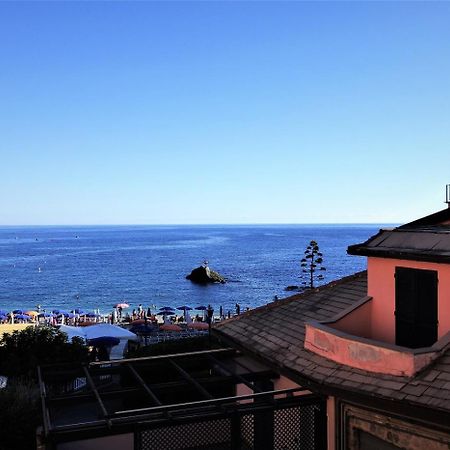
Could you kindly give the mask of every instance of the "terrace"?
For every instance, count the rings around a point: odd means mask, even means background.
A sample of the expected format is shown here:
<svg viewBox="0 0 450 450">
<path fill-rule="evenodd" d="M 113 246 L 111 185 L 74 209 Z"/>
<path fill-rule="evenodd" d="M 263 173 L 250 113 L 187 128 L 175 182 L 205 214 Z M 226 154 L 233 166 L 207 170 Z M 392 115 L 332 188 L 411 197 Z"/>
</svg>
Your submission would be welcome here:
<svg viewBox="0 0 450 450">
<path fill-rule="evenodd" d="M 39 375 L 44 419 L 42 439 L 47 449 L 97 448 L 107 444 L 109 449 L 156 449 L 160 448 L 183 449 L 265 449 L 282 448 L 307 441 L 312 449 L 322 449 L 326 438 L 326 419 L 323 399 L 299 386 L 282 389 L 273 389 L 279 375 L 258 361 L 230 348 L 212 350 L 107 362 L 97 362 L 84 366 L 43 366 L 39 368 Z"/>
</svg>

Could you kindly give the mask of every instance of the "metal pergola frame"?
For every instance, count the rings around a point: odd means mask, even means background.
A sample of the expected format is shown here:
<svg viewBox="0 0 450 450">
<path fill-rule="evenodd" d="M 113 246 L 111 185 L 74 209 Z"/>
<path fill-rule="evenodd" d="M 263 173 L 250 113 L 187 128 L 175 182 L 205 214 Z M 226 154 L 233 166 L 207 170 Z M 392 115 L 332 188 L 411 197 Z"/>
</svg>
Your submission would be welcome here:
<svg viewBox="0 0 450 450">
<path fill-rule="evenodd" d="M 150 426 L 158 424 L 165 426 L 176 420 L 190 420 L 196 417 L 209 417 L 249 410 L 255 411 L 279 405 L 297 402 L 301 393 L 302 403 L 317 400 L 317 396 L 312 394 L 306 389 L 301 387 L 277 390 L 264 388 L 262 384 L 279 377 L 277 373 L 236 350 L 229 348 L 102 362 L 94 362 L 84 366 L 56 365 L 41 366 L 38 370 L 39 382 L 41 391 L 44 435 L 52 442 L 67 441 L 80 436 L 89 437 L 133 431 L 143 423 Z M 51 417 L 54 406 L 60 411 L 66 405 L 87 400 L 100 412 L 96 420 L 78 420 L 73 423 L 55 424 Z M 70 378 L 70 373 L 72 377 L 83 376 L 86 380 L 86 384 L 82 392 L 77 393 L 53 395 L 48 388 L 56 377 L 58 382 L 64 381 L 64 377 Z M 107 400 L 115 398 L 121 399 L 130 394 L 141 392 L 150 406 L 127 409 L 112 409 L 105 404 Z M 109 374 L 126 376 L 134 382 L 132 386 L 106 391 L 96 384 L 95 378 Z M 156 366 L 161 370 L 161 364 L 172 369 L 178 379 L 155 383 L 148 382 L 142 372 Z M 180 392 L 187 387 L 197 398 L 192 401 L 164 401 L 158 394 L 170 390 Z M 216 396 L 213 388 L 224 386 L 234 391 L 237 385 L 243 385 L 250 389 L 251 394 Z M 208 362 L 209 377 L 199 377 L 182 365 L 187 362 L 191 365 Z M 252 364 L 258 369 L 252 370 Z"/>
</svg>

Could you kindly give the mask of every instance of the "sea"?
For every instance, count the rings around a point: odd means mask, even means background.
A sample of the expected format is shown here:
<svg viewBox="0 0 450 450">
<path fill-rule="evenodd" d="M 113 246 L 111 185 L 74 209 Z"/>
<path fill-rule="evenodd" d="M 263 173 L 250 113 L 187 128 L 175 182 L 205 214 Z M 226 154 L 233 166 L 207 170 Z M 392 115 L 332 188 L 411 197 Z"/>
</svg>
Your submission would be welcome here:
<svg viewBox="0 0 450 450">
<path fill-rule="evenodd" d="M 324 277 L 323 284 L 366 269 L 366 258 L 346 255 L 348 245 L 365 241 L 386 224 L 322 225 L 283 225 L 145 226 L 74 226 L 0 227 L 0 309 L 11 310 L 17 309 L 34 310 L 39 305 L 47 311 L 58 309 L 72 310 L 78 307 L 87 311 L 99 310 L 103 315 L 111 312 L 115 304 L 125 302 L 130 305 L 130 312 L 140 304 L 155 311 L 164 306 L 176 308 L 182 306 L 196 307 L 211 305 L 217 312 L 221 306 L 225 314 L 235 312 L 236 304 L 244 311 L 273 301 L 276 295 L 280 299 L 293 294 L 284 290 L 288 286 L 302 284 L 300 261 L 309 242 L 316 240 L 323 255 Z M 228 280 L 225 284 L 197 285 L 185 279 L 193 268 L 200 266 L 206 259 L 211 269 L 218 272 Z"/>
</svg>

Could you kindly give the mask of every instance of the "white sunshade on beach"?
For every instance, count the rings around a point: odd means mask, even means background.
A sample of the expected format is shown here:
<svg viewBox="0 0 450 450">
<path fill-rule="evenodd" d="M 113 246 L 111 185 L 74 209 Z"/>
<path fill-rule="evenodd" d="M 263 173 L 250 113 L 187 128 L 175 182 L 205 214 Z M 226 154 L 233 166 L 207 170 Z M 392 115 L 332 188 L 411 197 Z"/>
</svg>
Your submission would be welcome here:
<svg viewBox="0 0 450 450">
<path fill-rule="evenodd" d="M 60 331 L 66 333 L 68 336 L 69 343 L 71 341 L 73 337 L 79 337 L 83 339 L 86 339 L 86 335 L 84 330 L 80 327 L 69 326 L 62 324 L 59 328 Z"/>
<path fill-rule="evenodd" d="M 68 335 L 69 341 L 71 341 L 73 337 L 80 337 L 87 340 L 106 336 L 111 337 L 115 337 L 120 339 L 135 340 L 139 339 L 137 335 L 121 327 L 109 324 L 99 324 L 86 327 L 79 327 L 63 325 L 60 326 L 60 330 Z"/>
</svg>

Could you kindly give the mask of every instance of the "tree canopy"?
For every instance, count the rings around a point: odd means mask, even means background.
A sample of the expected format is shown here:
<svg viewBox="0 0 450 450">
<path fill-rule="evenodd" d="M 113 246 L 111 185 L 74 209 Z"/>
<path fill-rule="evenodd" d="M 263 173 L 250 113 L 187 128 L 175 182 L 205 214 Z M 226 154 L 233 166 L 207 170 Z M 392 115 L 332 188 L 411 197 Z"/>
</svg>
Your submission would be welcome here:
<svg viewBox="0 0 450 450">
<path fill-rule="evenodd" d="M 69 342 L 66 334 L 59 331 L 58 329 L 50 327 L 29 327 L 24 330 L 11 333 L 4 334 L 0 342 L 0 375 L 5 375 L 14 378 L 28 378 L 35 379 L 38 365 L 60 362 L 86 361 L 88 357 L 88 350 L 81 339 L 76 338 Z"/>
</svg>

